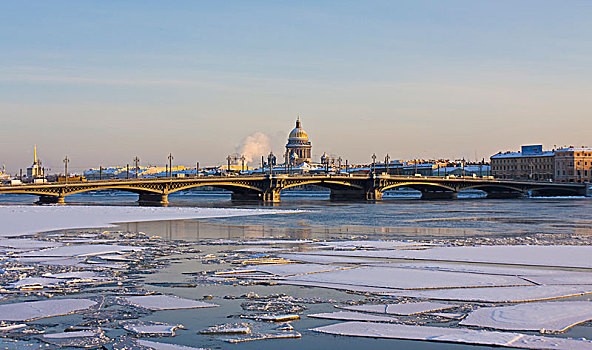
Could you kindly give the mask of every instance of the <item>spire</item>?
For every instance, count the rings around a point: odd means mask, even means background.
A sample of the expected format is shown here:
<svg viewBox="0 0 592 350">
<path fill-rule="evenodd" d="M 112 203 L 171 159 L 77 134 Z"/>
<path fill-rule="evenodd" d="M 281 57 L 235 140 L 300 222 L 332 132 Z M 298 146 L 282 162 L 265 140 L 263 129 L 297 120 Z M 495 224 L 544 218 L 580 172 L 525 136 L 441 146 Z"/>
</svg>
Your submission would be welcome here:
<svg viewBox="0 0 592 350">
<path fill-rule="evenodd" d="M 296 128 L 301 128 L 301 122 L 299 116 L 297 118 L 296 124 Z"/>
<path fill-rule="evenodd" d="M 36 145 L 34 145 L 34 164 L 37 164 L 38 160 L 37 159 L 37 154 Z"/>
</svg>

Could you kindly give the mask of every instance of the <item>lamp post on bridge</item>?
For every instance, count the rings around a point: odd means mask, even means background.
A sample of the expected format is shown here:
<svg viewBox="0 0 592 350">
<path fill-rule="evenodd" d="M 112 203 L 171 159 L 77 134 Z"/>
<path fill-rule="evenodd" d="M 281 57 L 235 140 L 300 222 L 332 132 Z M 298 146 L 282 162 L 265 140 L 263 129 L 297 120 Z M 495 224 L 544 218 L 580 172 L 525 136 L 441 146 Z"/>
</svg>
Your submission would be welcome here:
<svg viewBox="0 0 592 350">
<path fill-rule="evenodd" d="M 338 164 L 338 171 L 339 175 L 341 172 L 342 160 L 343 159 L 339 156 L 337 160 Z"/>
<path fill-rule="evenodd" d="M 171 152 L 168 157 L 169 163 L 169 174 L 171 178 L 172 176 L 172 161 L 174 158 Z"/>
<path fill-rule="evenodd" d="M 376 174 L 376 158 L 377 158 L 375 154 L 376 153 L 373 153 L 372 158 L 372 167 L 371 172 L 374 177 Z"/>
<path fill-rule="evenodd" d="M 67 155 L 66 156 L 63 161 L 65 166 L 65 185 L 67 185 L 68 179 L 68 164 L 70 161 Z"/>
<path fill-rule="evenodd" d="M 126 179 L 129 179 L 129 164 L 126 164 Z"/>
<path fill-rule="evenodd" d="M 387 175 L 389 174 L 389 165 L 390 157 L 388 153 L 387 153 L 385 157 L 385 167 Z"/>
<path fill-rule="evenodd" d="M 139 163 L 140 159 L 136 156 L 133 160 L 135 164 L 135 178 L 137 179 L 139 175 Z"/>
<path fill-rule="evenodd" d="M 242 154 L 240 159 L 241 161 L 241 166 L 242 172 L 245 172 L 245 165 L 246 157 L 243 155 Z"/>
<path fill-rule="evenodd" d="M 196 162 L 196 177 L 200 176 L 199 175 L 199 162 Z"/>
<path fill-rule="evenodd" d="M 229 154 L 226 159 L 227 161 L 227 173 L 231 172 L 230 171 L 232 157 Z"/>
</svg>

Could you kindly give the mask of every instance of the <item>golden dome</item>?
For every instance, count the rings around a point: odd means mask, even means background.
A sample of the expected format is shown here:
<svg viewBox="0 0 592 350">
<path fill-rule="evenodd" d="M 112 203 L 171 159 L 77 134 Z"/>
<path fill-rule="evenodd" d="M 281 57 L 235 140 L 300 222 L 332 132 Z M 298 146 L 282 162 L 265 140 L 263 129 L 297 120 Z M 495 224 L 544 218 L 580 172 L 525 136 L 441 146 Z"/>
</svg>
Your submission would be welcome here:
<svg viewBox="0 0 592 350">
<path fill-rule="evenodd" d="M 300 120 L 298 118 L 296 122 L 296 127 L 291 131 L 288 138 L 290 140 L 307 142 L 308 140 L 308 135 L 304 129 L 302 129 Z"/>
</svg>

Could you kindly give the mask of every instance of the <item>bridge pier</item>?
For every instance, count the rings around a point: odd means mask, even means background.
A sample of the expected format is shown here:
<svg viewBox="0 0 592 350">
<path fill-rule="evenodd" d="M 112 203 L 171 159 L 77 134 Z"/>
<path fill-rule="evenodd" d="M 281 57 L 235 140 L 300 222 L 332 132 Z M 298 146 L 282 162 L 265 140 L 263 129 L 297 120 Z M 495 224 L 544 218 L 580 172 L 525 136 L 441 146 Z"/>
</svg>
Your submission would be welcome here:
<svg viewBox="0 0 592 350">
<path fill-rule="evenodd" d="M 262 195 L 261 193 L 251 192 L 232 192 L 231 196 L 231 200 L 236 201 L 261 201 L 262 199 Z"/>
<path fill-rule="evenodd" d="M 138 201 L 139 205 L 148 206 L 167 206 L 169 202 L 168 201 L 168 194 L 163 194 L 147 192 L 143 192 L 139 194 L 139 199 Z"/>
<path fill-rule="evenodd" d="M 271 203 L 277 203 L 281 201 L 280 196 L 280 190 L 272 189 L 270 189 L 264 192 L 262 197 L 264 202 Z"/>
<path fill-rule="evenodd" d="M 331 189 L 330 198 L 331 200 L 340 201 L 346 201 L 350 200 L 359 201 L 373 201 L 382 200 L 382 192 L 377 189 L 365 190 L 361 190 L 353 189 L 355 190 L 341 189 Z"/>
<path fill-rule="evenodd" d="M 41 195 L 36 203 L 37 204 L 57 204 L 61 205 L 65 204 L 65 197 L 61 195 L 56 196 L 48 195 Z"/>
<path fill-rule="evenodd" d="M 421 199 L 427 200 L 431 200 L 452 199 L 456 199 L 457 197 L 457 192 L 447 191 L 424 191 L 423 193 L 422 191 Z"/>
<path fill-rule="evenodd" d="M 512 191 L 504 192 L 499 192 L 495 191 L 497 192 L 487 192 L 486 199 L 512 199 L 521 198 L 525 197 L 525 194 L 521 192 Z"/>
</svg>

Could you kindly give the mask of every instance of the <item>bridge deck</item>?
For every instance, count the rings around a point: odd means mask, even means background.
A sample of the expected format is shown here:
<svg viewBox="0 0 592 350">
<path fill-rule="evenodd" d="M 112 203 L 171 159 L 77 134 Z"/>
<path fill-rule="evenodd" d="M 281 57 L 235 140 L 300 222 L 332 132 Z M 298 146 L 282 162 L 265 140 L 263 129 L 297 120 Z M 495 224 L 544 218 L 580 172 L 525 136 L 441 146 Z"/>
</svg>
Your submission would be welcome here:
<svg viewBox="0 0 592 350">
<path fill-rule="evenodd" d="M 168 194 L 183 190 L 201 186 L 211 186 L 232 191 L 234 199 L 254 199 L 266 201 L 279 201 L 281 191 L 288 188 L 303 185 L 312 184 L 329 188 L 334 199 L 352 199 L 379 200 L 385 190 L 398 187 L 408 187 L 421 191 L 425 198 L 454 198 L 459 191 L 470 189 L 484 190 L 490 198 L 508 198 L 519 197 L 529 193 L 548 195 L 588 195 L 588 184 L 504 180 L 487 178 L 459 177 L 428 177 L 377 175 L 321 175 L 283 175 L 215 176 L 180 178 L 155 178 L 104 180 L 36 184 L 8 185 L 0 186 L 0 193 L 15 193 L 37 195 L 42 203 L 63 203 L 64 196 L 95 190 L 112 189 L 133 192 L 139 194 L 141 203 L 166 204 Z"/>
</svg>

